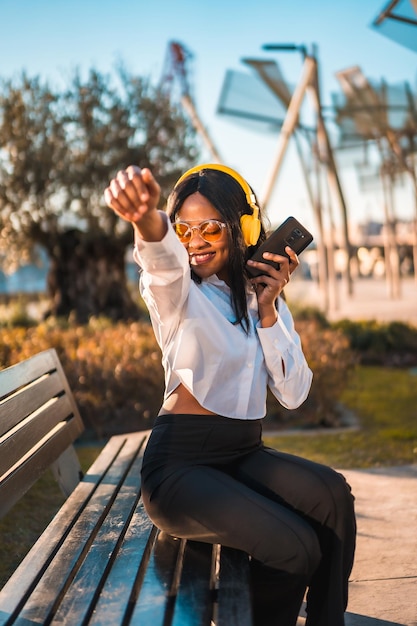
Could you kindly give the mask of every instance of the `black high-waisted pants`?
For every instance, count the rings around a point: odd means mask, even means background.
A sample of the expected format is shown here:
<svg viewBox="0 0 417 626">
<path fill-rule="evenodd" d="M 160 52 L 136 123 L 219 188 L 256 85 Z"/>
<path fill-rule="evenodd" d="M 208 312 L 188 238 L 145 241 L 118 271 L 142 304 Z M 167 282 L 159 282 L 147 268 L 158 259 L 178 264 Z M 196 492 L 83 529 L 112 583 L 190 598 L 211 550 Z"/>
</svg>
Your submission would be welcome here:
<svg viewBox="0 0 417 626">
<path fill-rule="evenodd" d="M 255 605 L 255 619 L 263 625 L 294 626 L 307 587 L 307 626 L 343 626 L 347 601 L 348 579 L 353 563 L 356 529 L 353 500 L 350 489 L 342 475 L 326 466 L 268 448 L 262 443 L 262 420 L 241 420 L 205 415 L 164 415 L 157 418 L 144 456 L 142 472 L 143 499 L 147 512 L 157 527 L 173 536 L 211 543 L 218 543 L 245 551 L 252 557 L 251 564 L 260 592 L 268 591 Z M 268 593 L 273 602 L 268 604 Z"/>
</svg>

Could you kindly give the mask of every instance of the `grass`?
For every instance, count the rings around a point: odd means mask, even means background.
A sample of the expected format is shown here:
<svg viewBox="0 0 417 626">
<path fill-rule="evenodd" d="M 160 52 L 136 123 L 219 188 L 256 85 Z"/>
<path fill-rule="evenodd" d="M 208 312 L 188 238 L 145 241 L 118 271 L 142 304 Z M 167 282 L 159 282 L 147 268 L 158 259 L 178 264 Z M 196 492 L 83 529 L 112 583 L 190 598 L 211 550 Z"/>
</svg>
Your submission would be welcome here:
<svg viewBox="0 0 417 626">
<path fill-rule="evenodd" d="M 417 462 L 417 376 L 410 371 L 378 367 L 358 367 L 341 399 L 342 403 L 357 415 L 360 423 L 358 430 L 333 433 L 330 428 L 326 433 L 287 435 L 264 437 L 267 445 L 342 469 L 399 465 Z M 0 587 L 3 585 L 62 504 L 63 498 L 50 473 L 46 473 L 15 507 L 0 522 Z M 84 471 L 90 466 L 101 449 L 93 447 L 80 447 L 77 451 Z"/>
<path fill-rule="evenodd" d="M 363 468 L 409 464 L 417 461 L 417 377 L 413 372 L 400 369 L 362 366 L 356 369 L 347 388 L 340 401 L 359 418 L 360 425 L 359 429 L 332 433 L 331 429 L 327 432 L 314 435 L 299 434 L 290 436 L 264 437 L 267 445 L 339 468 Z"/>
</svg>

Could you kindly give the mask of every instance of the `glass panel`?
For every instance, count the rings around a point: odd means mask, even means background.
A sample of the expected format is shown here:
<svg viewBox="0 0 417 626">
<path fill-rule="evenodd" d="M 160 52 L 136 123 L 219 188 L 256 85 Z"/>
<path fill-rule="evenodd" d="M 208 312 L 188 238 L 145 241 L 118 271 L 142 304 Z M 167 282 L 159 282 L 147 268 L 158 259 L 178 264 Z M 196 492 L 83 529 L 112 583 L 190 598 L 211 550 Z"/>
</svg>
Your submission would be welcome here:
<svg viewBox="0 0 417 626">
<path fill-rule="evenodd" d="M 388 9 L 385 5 L 375 20 L 371 27 L 376 30 L 381 34 L 411 50 L 417 52 L 417 0 L 400 0 L 396 3 L 394 3 L 387 16 L 383 17 L 383 12 Z M 409 20 L 413 23 L 409 23 L 403 20 Z"/>
</svg>

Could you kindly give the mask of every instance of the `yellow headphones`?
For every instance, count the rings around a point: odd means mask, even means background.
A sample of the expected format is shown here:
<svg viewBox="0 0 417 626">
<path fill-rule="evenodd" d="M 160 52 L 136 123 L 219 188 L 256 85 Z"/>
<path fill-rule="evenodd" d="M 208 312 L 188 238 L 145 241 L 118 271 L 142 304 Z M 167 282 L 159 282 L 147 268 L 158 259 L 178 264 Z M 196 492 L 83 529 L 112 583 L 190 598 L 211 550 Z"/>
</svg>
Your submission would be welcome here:
<svg viewBox="0 0 417 626">
<path fill-rule="evenodd" d="M 195 173 L 205 169 L 211 169 L 220 171 L 227 174 L 236 180 L 244 191 L 248 205 L 252 208 L 252 214 L 245 214 L 241 216 L 240 222 L 244 239 L 247 246 L 252 246 L 256 244 L 259 238 L 261 230 L 261 223 L 259 217 L 259 207 L 257 206 L 255 196 L 250 187 L 243 177 L 234 170 L 226 166 L 219 164 L 203 164 L 192 168 L 185 172 L 179 179 L 173 188 L 178 186 L 185 178 Z"/>
</svg>

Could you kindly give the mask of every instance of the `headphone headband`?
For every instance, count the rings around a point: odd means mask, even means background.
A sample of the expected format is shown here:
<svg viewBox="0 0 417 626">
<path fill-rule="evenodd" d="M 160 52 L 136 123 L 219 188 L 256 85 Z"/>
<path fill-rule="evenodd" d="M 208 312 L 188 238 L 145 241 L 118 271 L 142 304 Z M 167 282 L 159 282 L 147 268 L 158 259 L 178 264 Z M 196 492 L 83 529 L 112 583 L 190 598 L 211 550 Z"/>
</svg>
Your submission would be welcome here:
<svg viewBox="0 0 417 626">
<path fill-rule="evenodd" d="M 174 188 L 178 186 L 185 178 L 197 172 L 207 169 L 217 170 L 227 174 L 236 180 L 244 191 L 248 205 L 254 209 L 258 209 L 255 196 L 246 180 L 235 170 L 221 164 L 203 164 L 194 167 L 185 172 L 178 180 L 175 185 Z"/>
<path fill-rule="evenodd" d="M 259 217 L 259 208 L 256 203 L 256 198 L 249 185 L 241 175 L 233 169 L 221 164 L 203 164 L 194 167 L 185 172 L 178 180 L 173 188 L 175 188 L 185 179 L 189 176 L 202 170 L 209 169 L 220 171 L 227 174 L 238 182 L 245 194 L 247 202 L 252 210 L 252 215 L 241 215 L 241 225 L 244 238 L 246 245 L 251 246 L 256 244 L 259 238 L 261 227 L 261 223 Z"/>
</svg>

